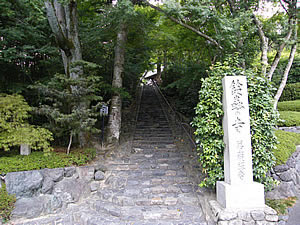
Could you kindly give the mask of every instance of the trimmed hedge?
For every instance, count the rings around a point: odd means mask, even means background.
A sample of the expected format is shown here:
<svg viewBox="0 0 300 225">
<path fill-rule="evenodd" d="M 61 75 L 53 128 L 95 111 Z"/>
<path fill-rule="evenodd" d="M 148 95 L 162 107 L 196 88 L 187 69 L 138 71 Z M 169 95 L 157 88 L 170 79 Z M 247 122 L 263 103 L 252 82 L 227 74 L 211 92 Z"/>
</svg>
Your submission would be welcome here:
<svg viewBox="0 0 300 225">
<path fill-rule="evenodd" d="M 300 99 L 300 82 L 296 83 L 294 83 L 288 84 L 286 85 L 282 94 L 280 98 L 280 101 L 289 101 L 296 100 Z"/>
<path fill-rule="evenodd" d="M 278 106 L 277 107 L 278 111 L 295 111 L 300 112 L 300 100 L 293 100 L 295 101 L 290 101 L 278 102 Z"/>
<path fill-rule="evenodd" d="M 296 133 L 279 130 L 278 129 L 275 133 L 276 136 L 279 142 L 277 145 L 275 151 L 274 149 L 274 154 L 276 158 L 276 165 L 278 165 L 285 164 L 289 157 L 294 153 L 296 149 L 296 145 L 299 145 L 300 143 L 300 134 Z"/>
<path fill-rule="evenodd" d="M 278 126 L 281 127 L 287 127 L 296 126 L 300 126 L 300 112 L 290 111 L 281 111 L 279 112 L 280 116 L 280 120 L 281 119 L 278 123 Z"/>
</svg>

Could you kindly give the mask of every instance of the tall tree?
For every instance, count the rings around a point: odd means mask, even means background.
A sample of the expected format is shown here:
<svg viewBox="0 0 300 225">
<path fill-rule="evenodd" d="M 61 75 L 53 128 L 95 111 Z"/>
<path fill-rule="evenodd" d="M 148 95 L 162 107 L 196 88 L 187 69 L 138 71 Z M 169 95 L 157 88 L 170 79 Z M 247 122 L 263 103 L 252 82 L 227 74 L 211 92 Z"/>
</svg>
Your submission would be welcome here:
<svg viewBox="0 0 300 225">
<path fill-rule="evenodd" d="M 79 37 L 78 25 L 77 4 L 77 0 L 69 0 L 62 4 L 59 0 L 45 0 L 45 6 L 47 10 L 47 15 L 50 26 L 56 38 L 58 46 L 60 48 L 65 71 L 65 74 L 69 77 L 73 79 L 78 79 L 82 75 L 83 71 L 81 65 L 74 66 L 75 62 L 82 60 L 82 54 Z M 78 136 L 80 145 L 83 146 L 86 144 L 86 138 L 84 132 L 80 132 Z M 82 102 L 80 106 L 82 108 L 87 108 L 89 104 L 88 102 Z M 74 92 L 78 91 L 76 86 L 71 86 L 72 91 Z"/>
<path fill-rule="evenodd" d="M 56 38 L 58 46 L 60 47 L 66 75 L 72 78 L 78 78 L 82 72 L 80 67 L 71 70 L 71 64 L 77 61 L 82 60 L 82 55 L 78 32 L 77 4 L 76 0 L 70 0 L 63 4 L 56 0 L 45 0 L 45 6 L 47 10 L 47 15 L 50 26 Z"/>
<path fill-rule="evenodd" d="M 120 90 L 122 87 L 122 76 L 124 73 L 125 50 L 125 48 L 127 37 L 127 30 L 126 23 L 121 22 L 119 30 L 117 35 L 117 39 L 115 48 L 114 69 L 113 75 L 112 88 Z M 122 101 L 121 97 L 120 92 L 116 91 L 113 95 L 111 100 L 109 120 L 108 123 L 108 128 L 107 141 L 110 143 L 116 144 L 119 142 L 121 127 Z"/>
</svg>

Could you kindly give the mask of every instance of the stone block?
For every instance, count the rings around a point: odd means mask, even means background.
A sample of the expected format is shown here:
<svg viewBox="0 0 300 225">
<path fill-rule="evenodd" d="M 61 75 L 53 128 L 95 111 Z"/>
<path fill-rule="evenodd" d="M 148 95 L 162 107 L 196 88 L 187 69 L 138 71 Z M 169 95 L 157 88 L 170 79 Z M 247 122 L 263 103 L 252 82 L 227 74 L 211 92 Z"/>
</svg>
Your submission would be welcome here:
<svg viewBox="0 0 300 225">
<path fill-rule="evenodd" d="M 29 145 L 27 144 L 21 144 L 20 147 L 20 155 L 30 155 L 31 153 L 31 149 Z"/>
<path fill-rule="evenodd" d="M 228 225 L 229 223 L 229 221 L 218 221 L 217 225 Z"/>
<path fill-rule="evenodd" d="M 265 218 L 267 221 L 272 222 L 278 222 L 278 215 L 266 215 Z"/>
<path fill-rule="evenodd" d="M 56 183 L 53 190 L 54 195 L 60 197 L 64 203 L 68 204 L 69 203 L 74 203 L 79 201 L 79 200 L 82 196 L 86 196 L 90 191 L 90 190 L 87 183 L 82 180 L 71 178 L 66 178 L 60 182 Z"/>
<path fill-rule="evenodd" d="M 151 202 L 151 205 L 162 205 L 163 203 L 163 201 L 161 197 L 155 197 L 153 198 L 152 198 L 150 202 Z"/>
<path fill-rule="evenodd" d="M 77 167 L 76 169 L 79 176 L 79 179 L 85 180 L 85 181 L 89 182 L 93 180 L 94 179 L 95 169 L 95 168 L 90 166 L 86 166 L 84 167 Z"/>
<path fill-rule="evenodd" d="M 32 197 L 32 196 L 37 194 L 40 190 L 39 190 L 42 186 L 43 179 L 44 179 L 40 171 L 34 170 L 33 171 L 15 172 L 8 173 L 5 178 L 6 188 L 9 194 L 15 194 L 17 198 L 22 197 Z"/>
<path fill-rule="evenodd" d="M 228 221 L 233 220 L 237 218 L 237 213 L 233 211 L 226 210 L 222 210 L 219 214 L 219 220 L 224 221 Z"/>
<path fill-rule="evenodd" d="M 266 215 L 277 215 L 276 209 L 275 211 L 273 208 L 272 208 L 266 205 L 264 211 Z"/>
<path fill-rule="evenodd" d="M 167 197 L 165 200 L 165 205 L 176 205 L 178 200 L 177 198 L 171 197 Z"/>
<path fill-rule="evenodd" d="M 94 176 L 94 179 L 97 181 L 104 180 L 105 179 L 105 175 L 104 172 L 103 172 L 99 170 L 99 171 L 96 172 Z"/>
<path fill-rule="evenodd" d="M 251 215 L 253 219 L 253 220 L 258 221 L 263 221 L 265 219 L 265 215 L 264 211 L 260 210 L 253 210 L 252 212 L 251 210 Z"/>
<path fill-rule="evenodd" d="M 94 166 L 95 170 L 95 171 L 99 171 L 106 172 L 107 171 L 107 167 L 105 165 L 101 164 L 98 164 Z"/>
<path fill-rule="evenodd" d="M 238 211 L 238 218 L 239 218 L 243 221 L 249 222 L 253 219 L 252 218 L 249 211 Z"/>
<path fill-rule="evenodd" d="M 34 218 L 40 216 L 44 214 L 50 214 L 59 212 L 61 210 L 62 204 L 61 200 L 55 196 L 51 195 L 40 195 L 42 196 L 27 198 L 21 198 L 16 201 L 14 210 L 13 210 L 12 214 L 12 218 L 28 218 L 26 219 Z"/>
<path fill-rule="evenodd" d="M 262 221 L 256 221 L 256 225 L 276 225 L 278 224 L 274 222 Z"/>
<path fill-rule="evenodd" d="M 16 201 L 14 210 L 12 212 L 12 218 L 34 218 L 39 216 L 43 213 L 44 207 L 44 203 L 40 198 L 36 197 L 32 197 L 30 198 L 21 198 Z"/>
<path fill-rule="evenodd" d="M 43 169 L 42 172 L 45 178 L 51 179 L 52 181 L 57 182 L 63 179 L 64 175 L 64 169 L 62 168 L 56 168 L 54 169 Z"/>
<path fill-rule="evenodd" d="M 96 181 L 92 181 L 90 185 L 90 188 L 91 192 L 97 191 L 100 187 L 99 182 Z"/>
<path fill-rule="evenodd" d="M 54 186 L 54 181 L 51 179 L 47 177 L 46 177 L 43 182 L 41 190 L 42 195 L 43 194 L 51 194 Z"/>
<path fill-rule="evenodd" d="M 285 164 L 281 164 L 283 165 L 278 165 L 274 167 L 274 171 L 277 173 L 281 173 L 288 170 L 290 168 Z"/>
<path fill-rule="evenodd" d="M 253 221 L 245 222 L 247 221 L 243 222 L 243 225 L 255 225 L 256 224 L 255 221 Z"/>
<path fill-rule="evenodd" d="M 65 167 L 64 170 L 64 175 L 65 177 L 69 177 L 73 176 L 76 172 L 76 168 L 74 167 Z"/>
<path fill-rule="evenodd" d="M 242 220 L 236 219 L 238 220 L 235 220 L 229 221 L 228 225 L 243 225 L 243 224 Z"/>
<path fill-rule="evenodd" d="M 264 187 L 262 184 L 254 182 L 250 183 L 236 185 L 229 185 L 228 183 L 224 182 L 217 182 L 217 200 L 221 205 L 222 207 L 230 209 L 244 209 L 259 208 L 263 208 L 265 207 L 264 200 Z"/>
<path fill-rule="evenodd" d="M 284 171 L 284 172 L 279 174 L 280 179 L 285 182 L 293 181 L 292 180 L 292 174 L 290 170 L 286 170 L 288 171 Z"/>
</svg>

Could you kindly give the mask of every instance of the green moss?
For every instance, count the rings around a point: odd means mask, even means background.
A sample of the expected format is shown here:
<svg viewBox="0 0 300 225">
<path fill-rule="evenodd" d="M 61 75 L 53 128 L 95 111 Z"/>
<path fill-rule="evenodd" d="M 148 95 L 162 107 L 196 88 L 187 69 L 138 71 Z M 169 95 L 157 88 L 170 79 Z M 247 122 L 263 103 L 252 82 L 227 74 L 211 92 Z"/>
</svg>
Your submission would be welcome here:
<svg viewBox="0 0 300 225">
<path fill-rule="evenodd" d="M 278 106 L 277 107 L 278 111 L 295 111 L 300 112 L 300 100 L 296 100 L 294 101 L 290 101 L 278 102 Z"/>
<path fill-rule="evenodd" d="M 276 137 L 278 138 L 279 144 L 277 144 L 275 151 L 274 149 L 274 154 L 276 158 L 276 165 L 278 165 L 286 163 L 287 160 L 292 154 L 296 149 L 296 145 L 299 145 L 300 143 L 300 134 L 289 132 L 278 130 L 275 133 Z"/>
<path fill-rule="evenodd" d="M 5 174 L 9 172 L 21 171 L 34 170 L 46 168 L 54 168 L 65 167 L 73 165 L 83 165 L 95 158 L 96 154 L 96 150 L 91 148 L 85 149 L 75 149 L 68 155 L 62 152 L 51 152 L 46 154 L 41 151 L 36 151 L 31 153 L 30 155 L 26 156 L 19 155 L 18 151 L 4 152 L 0 152 L 0 174 Z"/>
<path fill-rule="evenodd" d="M 280 111 L 280 117 L 281 121 L 278 122 L 278 126 L 284 126 L 288 127 L 293 126 L 300 126 L 300 112 L 292 111 Z"/>
<path fill-rule="evenodd" d="M 286 199 L 266 199 L 266 204 L 275 210 L 276 210 L 279 215 L 282 215 L 287 214 L 287 208 L 291 207 L 296 203 L 297 197 L 290 197 Z"/>
<path fill-rule="evenodd" d="M 8 220 L 9 220 L 11 213 L 14 207 L 14 204 L 16 200 L 16 198 L 14 195 L 10 195 L 7 193 L 5 184 L 4 183 L 0 189 L 0 224 L 2 224 L 1 221 L 4 222 L 5 222 Z"/>
</svg>

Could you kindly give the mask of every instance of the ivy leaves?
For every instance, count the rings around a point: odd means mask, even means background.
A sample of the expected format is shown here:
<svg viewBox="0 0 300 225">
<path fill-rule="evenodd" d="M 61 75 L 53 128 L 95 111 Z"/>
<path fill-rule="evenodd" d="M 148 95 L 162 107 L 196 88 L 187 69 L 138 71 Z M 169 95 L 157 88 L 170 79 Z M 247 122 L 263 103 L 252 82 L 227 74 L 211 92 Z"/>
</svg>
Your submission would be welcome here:
<svg viewBox="0 0 300 225">
<path fill-rule="evenodd" d="M 202 87 L 199 93 L 199 102 L 195 110 L 196 115 L 193 120 L 192 124 L 196 129 L 195 134 L 198 147 L 200 162 L 204 172 L 207 176 L 200 185 L 208 187 L 215 187 L 216 181 L 224 179 L 223 156 L 224 147 L 222 123 L 223 114 L 222 105 L 222 77 L 227 76 L 246 75 L 248 83 L 251 135 L 254 180 L 265 184 L 266 188 L 270 188 L 273 183 L 272 178 L 266 175 L 271 168 L 275 163 L 275 159 L 273 151 L 277 142 L 273 129 L 278 121 L 278 113 L 273 108 L 273 101 L 272 94 L 273 88 L 268 80 L 259 76 L 251 70 L 244 70 L 238 66 L 237 56 L 227 60 L 223 63 L 218 63 L 211 69 L 209 77 L 202 80 Z"/>
</svg>

